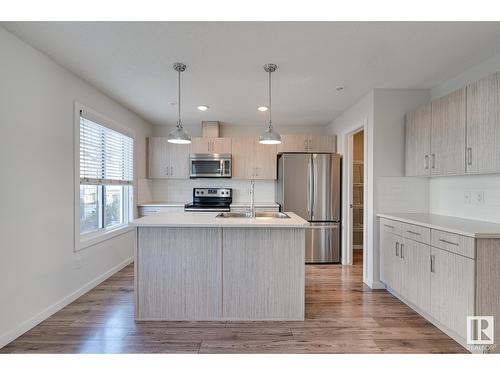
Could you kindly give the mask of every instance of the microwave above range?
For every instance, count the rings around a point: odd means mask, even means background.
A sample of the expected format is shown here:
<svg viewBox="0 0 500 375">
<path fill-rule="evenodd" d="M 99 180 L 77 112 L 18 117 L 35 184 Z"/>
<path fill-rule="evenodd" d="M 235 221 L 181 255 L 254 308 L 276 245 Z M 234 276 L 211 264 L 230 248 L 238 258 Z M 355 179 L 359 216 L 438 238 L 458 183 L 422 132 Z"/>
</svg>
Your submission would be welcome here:
<svg viewBox="0 0 500 375">
<path fill-rule="evenodd" d="M 189 164 L 190 178 L 231 178 L 232 174 L 232 158 L 231 154 L 190 154 L 189 159 Z"/>
</svg>

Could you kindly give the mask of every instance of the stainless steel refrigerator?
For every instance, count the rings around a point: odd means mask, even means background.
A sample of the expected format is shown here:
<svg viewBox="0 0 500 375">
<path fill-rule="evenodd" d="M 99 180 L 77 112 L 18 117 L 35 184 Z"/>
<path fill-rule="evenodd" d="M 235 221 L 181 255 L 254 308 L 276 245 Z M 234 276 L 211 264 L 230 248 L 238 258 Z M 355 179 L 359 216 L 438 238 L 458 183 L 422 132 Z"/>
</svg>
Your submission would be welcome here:
<svg viewBox="0 0 500 375">
<path fill-rule="evenodd" d="M 306 263 L 335 263 L 340 262 L 341 220 L 341 158 L 339 154 L 325 153 L 312 154 L 296 153 L 285 153 L 278 156 L 278 175 L 276 197 L 282 211 L 292 211 L 311 223 L 306 230 L 306 244 L 305 255 Z"/>
</svg>

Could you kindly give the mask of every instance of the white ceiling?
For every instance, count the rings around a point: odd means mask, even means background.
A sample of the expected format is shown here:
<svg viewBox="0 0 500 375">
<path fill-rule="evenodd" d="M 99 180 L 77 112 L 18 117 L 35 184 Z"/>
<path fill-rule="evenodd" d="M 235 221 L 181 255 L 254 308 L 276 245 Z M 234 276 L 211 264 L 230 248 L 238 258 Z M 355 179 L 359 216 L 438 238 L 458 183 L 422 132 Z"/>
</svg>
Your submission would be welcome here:
<svg viewBox="0 0 500 375">
<path fill-rule="evenodd" d="M 271 61 L 280 67 L 273 76 L 273 118 L 276 125 L 324 125 L 330 121 L 372 88 L 430 88 L 440 84 L 468 68 L 500 51 L 500 23 L 406 22 L 389 23 L 331 22 L 109 22 L 3 22 L 5 27 L 58 62 L 154 124 L 175 124 L 177 108 L 167 103 L 177 101 L 177 74 L 171 67 L 173 62 L 182 61 L 189 67 L 183 75 L 183 119 L 185 124 L 197 124 L 202 120 L 216 120 L 237 125 L 264 125 L 267 114 L 256 111 L 256 107 L 267 102 L 267 76 L 261 66 Z M 203 113 L 195 109 L 198 104 L 209 104 L 210 110 Z M 345 91 L 339 92 L 335 90 L 336 85 L 346 85 Z"/>
</svg>

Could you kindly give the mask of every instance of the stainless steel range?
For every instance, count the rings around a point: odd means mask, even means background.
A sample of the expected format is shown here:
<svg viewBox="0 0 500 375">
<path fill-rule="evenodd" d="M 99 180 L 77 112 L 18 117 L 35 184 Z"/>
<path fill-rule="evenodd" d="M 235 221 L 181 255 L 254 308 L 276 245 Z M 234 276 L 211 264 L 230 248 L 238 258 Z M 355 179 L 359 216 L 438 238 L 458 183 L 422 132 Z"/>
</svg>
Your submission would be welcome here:
<svg viewBox="0 0 500 375">
<path fill-rule="evenodd" d="M 232 189 L 224 188 L 193 188 L 193 202 L 186 204 L 184 210 L 190 212 L 229 212 L 232 201 Z"/>
</svg>

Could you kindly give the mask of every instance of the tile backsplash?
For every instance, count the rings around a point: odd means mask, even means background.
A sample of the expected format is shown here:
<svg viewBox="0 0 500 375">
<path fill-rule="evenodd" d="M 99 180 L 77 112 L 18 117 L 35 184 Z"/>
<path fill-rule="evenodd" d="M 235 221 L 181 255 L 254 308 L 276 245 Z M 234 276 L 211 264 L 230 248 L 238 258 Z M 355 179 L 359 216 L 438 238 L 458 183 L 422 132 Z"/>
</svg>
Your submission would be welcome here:
<svg viewBox="0 0 500 375">
<path fill-rule="evenodd" d="M 405 177 L 379 177 L 376 181 L 376 190 L 378 198 L 378 207 L 375 208 L 375 212 L 398 213 L 398 212 L 415 213 L 426 213 L 429 209 L 429 178 Z"/>
<path fill-rule="evenodd" d="M 245 203 L 250 201 L 250 180 L 226 179 L 195 179 L 163 180 L 159 179 L 157 180 L 150 180 L 151 190 L 151 197 L 150 201 L 155 202 L 190 202 L 192 199 L 192 189 L 196 187 L 208 187 L 233 188 L 233 202 L 238 203 Z M 275 201 L 275 180 L 255 180 L 255 201 L 266 203 Z M 139 188 L 142 186 L 139 183 Z M 142 185 L 147 187 L 147 184 Z"/>
</svg>

